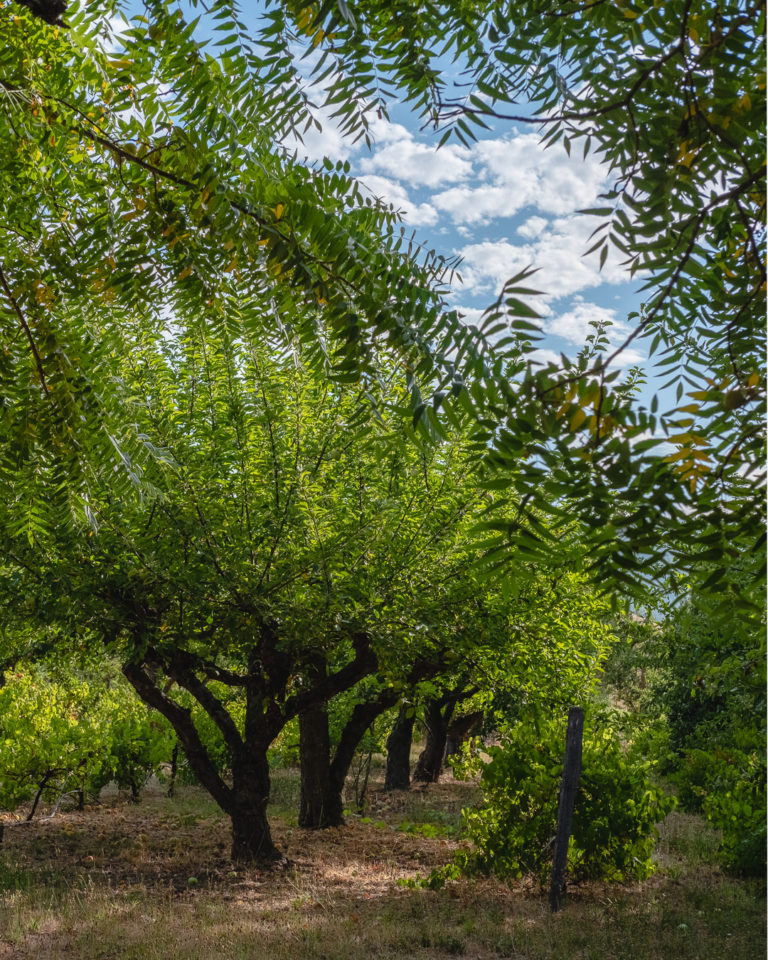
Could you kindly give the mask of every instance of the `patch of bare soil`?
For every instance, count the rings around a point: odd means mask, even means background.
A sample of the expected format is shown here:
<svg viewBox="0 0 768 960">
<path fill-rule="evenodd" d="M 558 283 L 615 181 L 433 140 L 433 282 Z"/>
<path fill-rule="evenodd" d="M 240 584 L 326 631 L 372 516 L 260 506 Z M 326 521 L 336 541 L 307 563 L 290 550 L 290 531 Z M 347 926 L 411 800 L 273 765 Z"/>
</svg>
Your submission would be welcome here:
<svg viewBox="0 0 768 960">
<path fill-rule="evenodd" d="M 415 798 L 372 793 L 366 818 L 350 817 L 344 827 L 317 831 L 301 830 L 284 817 L 272 816 L 273 838 L 286 859 L 274 868 L 234 865 L 229 858 L 230 828 L 228 817 L 211 809 L 203 792 L 187 787 L 184 804 L 178 808 L 157 789 L 147 789 L 138 805 L 114 795 L 81 811 L 68 809 L 28 824 L 7 822 L 3 850 L 21 870 L 44 876 L 49 883 L 59 874 L 70 885 L 104 885 L 120 889 L 139 886 L 145 889 L 162 888 L 168 893 L 189 894 L 196 887 L 219 891 L 222 896 L 241 897 L 247 890 L 251 895 L 265 882 L 273 895 L 276 881 L 298 874 L 316 879 L 326 892 L 352 886 L 356 893 L 373 897 L 399 879 L 413 877 L 448 861 L 458 842 L 444 836 L 425 836 L 398 828 L 396 824 Z M 430 807 L 458 802 L 450 785 L 434 784 L 427 789 Z M 194 802 L 199 791 L 200 802 L 197 813 Z"/>
</svg>

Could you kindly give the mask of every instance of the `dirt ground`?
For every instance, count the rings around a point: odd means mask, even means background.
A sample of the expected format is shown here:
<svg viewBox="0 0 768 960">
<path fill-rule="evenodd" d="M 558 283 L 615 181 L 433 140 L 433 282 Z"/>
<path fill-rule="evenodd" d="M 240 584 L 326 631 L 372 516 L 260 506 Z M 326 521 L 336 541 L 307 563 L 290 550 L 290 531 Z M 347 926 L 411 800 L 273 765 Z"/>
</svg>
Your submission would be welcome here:
<svg viewBox="0 0 768 960">
<path fill-rule="evenodd" d="M 447 863 L 458 844 L 459 810 L 474 801 L 476 786 L 452 780 L 389 796 L 374 783 L 364 817 L 350 815 L 344 828 L 310 832 L 297 828 L 295 774 L 275 777 L 271 815 L 274 840 L 286 858 L 272 869 L 231 863 L 229 822 L 200 788 L 184 787 L 170 800 L 157 783 L 135 805 L 113 791 L 85 810 L 63 809 L 52 819 L 8 822 L 0 855 L 0 960 L 340 960 L 444 960 L 459 955 L 475 960 L 626 960 L 751 960 L 765 955 L 764 900 L 748 885 L 725 877 L 709 860 L 714 847 L 699 850 L 704 834 L 698 819 L 671 814 L 659 847 L 660 871 L 646 882 L 619 888 L 595 884 L 571 888 L 565 910 L 550 915 L 545 897 L 532 881 L 507 884 L 491 879 L 462 880 L 435 891 L 408 883 Z"/>
</svg>

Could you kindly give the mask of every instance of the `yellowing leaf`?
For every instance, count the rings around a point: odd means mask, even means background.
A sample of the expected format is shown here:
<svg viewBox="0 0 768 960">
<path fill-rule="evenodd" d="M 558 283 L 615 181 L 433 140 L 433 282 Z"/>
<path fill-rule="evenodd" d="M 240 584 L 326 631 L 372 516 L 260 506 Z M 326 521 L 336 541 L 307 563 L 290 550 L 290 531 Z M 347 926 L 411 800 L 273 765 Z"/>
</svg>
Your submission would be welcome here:
<svg viewBox="0 0 768 960">
<path fill-rule="evenodd" d="M 193 272 L 193 269 L 190 265 L 181 271 L 178 276 L 178 280 L 183 280 L 190 276 Z"/>
<path fill-rule="evenodd" d="M 759 374 L 753 373 L 748 380 L 748 387 L 753 388 L 758 385 L 759 381 Z"/>
<path fill-rule="evenodd" d="M 278 220 L 281 218 L 284 208 L 284 204 L 280 203 L 276 205 L 275 211 L 275 219 Z"/>
<path fill-rule="evenodd" d="M 583 424 L 587 417 L 586 412 L 581 408 L 572 416 L 570 423 L 570 431 L 575 432 Z"/>
</svg>

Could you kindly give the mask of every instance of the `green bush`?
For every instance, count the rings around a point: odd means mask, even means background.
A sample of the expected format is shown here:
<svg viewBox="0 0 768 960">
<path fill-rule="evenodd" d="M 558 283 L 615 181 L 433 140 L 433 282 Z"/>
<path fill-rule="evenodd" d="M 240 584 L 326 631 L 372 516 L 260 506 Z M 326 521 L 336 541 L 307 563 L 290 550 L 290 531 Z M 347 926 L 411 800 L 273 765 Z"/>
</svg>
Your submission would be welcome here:
<svg viewBox="0 0 768 960">
<path fill-rule="evenodd" d="M 467 760 L 463 767 L 468 773 L 479 768 L 485 803 L 481 808 L 465 812 L 465 829 L 475 848 L 463 857 L 465 871 L 493 872 L 502 877 L 513 878 L 532 873 L 545 881 L 551 869 L 564 750 L 565 721 L 538 724 L 521 722 L 511 729 L 500 746 L 489 749 L 490 760 Z M 648 784 L 648 763 L 631 748 L 627 749 L 604 717 L 598 716 L 587 722 L 584 735 L 582 770 L 574 814 L 571 844 L 567 858 L 572 879 L 600 878 L 615 882 L 647 877 L 652 871 L 651 855 L 657 834 L 655 828 L 676 802 Z"/>
<path fill-rule="evenodd" d="M 43 801 L 55 801 L 69 793 L 77 796 L 96 795 L 105 784 L 114 779 L 120 787 L 130 788 L 135 799 L 148 778 L 171 753 L 173 738 L 167 721 L 141 703 L 123 679 L 114 664 L 86 665 L 74 660 L 25 666 L 9 674 L 0 690 L 0 808 L 11 810 L 38 795 Z"/>
<path fill-rule="evenodd" d="M 725 867 L 733 872 L 746 875 L 759 876 L 764 874 L 766 858 L 766 756 L 759 746 L 750 751 L 715 746 L 711 750 L 693 749 L 685 754 L 673 780 L 678 785 L 681 805 L 687 810 L 703 812 L 712 825 L 724 832 L 719 855 Z"/>
</svg>

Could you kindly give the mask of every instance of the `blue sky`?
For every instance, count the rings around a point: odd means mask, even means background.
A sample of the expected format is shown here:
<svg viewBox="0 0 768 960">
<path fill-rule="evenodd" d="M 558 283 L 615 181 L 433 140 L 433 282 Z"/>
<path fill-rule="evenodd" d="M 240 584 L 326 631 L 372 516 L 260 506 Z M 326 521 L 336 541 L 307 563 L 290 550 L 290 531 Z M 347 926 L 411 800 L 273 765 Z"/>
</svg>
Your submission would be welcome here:
<svg viewBox="0 0 768 960">
<path fill-rule="evenodd" d="M 376 120 L 373 124 L 374 148 L 342 138 L 331 119 L 321 116 L 323 133 L 313 130 L 296 149 L 310 160 L 344 159 L 373 194 L 403 212 L 405 222 L 425 244 L 446 255 L 460 255 L 462 283 L 455 283 L 450 300 L 471 320 L 476 319 L 509 277 L 528 265 L 540 270 L 530 283 L 543 293 L 531 302 L 543 315 L 542 325 L 546 335 L 538 347 L 541 360 L 556 359 L 560 352 L 575 356 L 590 331 L 589 320 L 612 320 L 611 339 L 617 346 L 630 330 L 625 317 L 640 306 L 639 278 L 632 279 L 620 263 L 619 253 L 612 248 L 601 272 L 597 253 L 585 258 L 590 235 L 599 220 L 576 213 L 581 208 L 602 205 L 598 198 L 611 181 L 607 169 L 592 155 L 583 160 L 578 146 L 570 157 L 559 143 L 545 150 L 535 129 L 500 123 L 468 148 L 452 141 L 437 149 L 438 136 L 421 129 L 417 119 L 395 104 L 390 121 Z M 624 368 L 648 365 L 644 345 L 633 343 L 616 361 Z"/>
<path fill-rule="evenodd" d="M 626 316 L 641 305 L 640 278 L 632 279 L 620 263 L 620 253 L 611 247 L 602 271 L 599 267 L 599 251 L 586 258 L 590 234 L 600 220 L 576 213 L 581 208 L 605 205 L 598 197 L 610 184 L 609 170 L 592 154 L 583 160 L 581 146 L 576 144 L 570 157 L 560 142 L 545 150 L 536 129 L 499 121 L 491 131 L 478 128 L 479 139 L 468 148 L 453 140 L 438 149 L 439 134 L 421 128 L 420 122 L 405 106 L 389 104 L 390 120 L 375 119 L 372 125 L 373 147 L 344 138 L 327 112 L 317 113 L 324 130 L 310 130 L 302 143 L 286 143 L 311 162 L 349 160 L 353 172 L 374 195 L 402 212 L 405 225 L 414 229 L 419 240 L 442 255 L 461 257 L 460 280 L 455 283 L 449 300 L 473 322 L 495 298 L 504 282 L 527 266 L 539 269 L 531 284 L 543 293 L 530 302 L 542 315 L 543 338 L 537 350 L 539 360 L 559 362 L 559 354 L 576 355 L 583 345 L 591 320 L 612 321 L 609 334 L 613 346 L 619 346 L 631 329 Z M 651 372 L 644 343 L 636 341 L 616 359 L 617 367 L 642 366 L 649 382 L 641 393 L 641 402 L 648 403 L 658 382 Z M 254 26 L 264 7 L 256 2 L 244 12 Z M 110 22 L 118 31 L 126 24 L 117 16 Z M 204 17 L 198 29 L 202 37 L 209 35 Z M 525 113 L 524 105 L 516 104 L 516 112 Z M 444 64 L 449 74 L 458 68 Z"/>
</svg>

